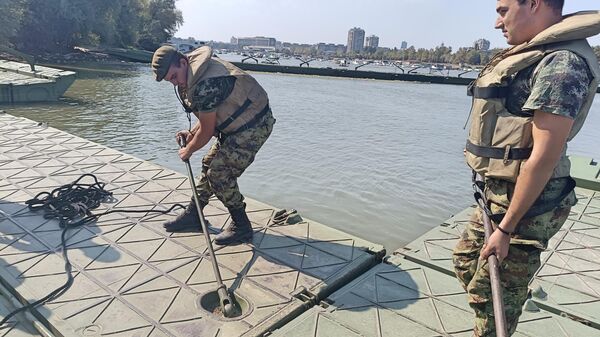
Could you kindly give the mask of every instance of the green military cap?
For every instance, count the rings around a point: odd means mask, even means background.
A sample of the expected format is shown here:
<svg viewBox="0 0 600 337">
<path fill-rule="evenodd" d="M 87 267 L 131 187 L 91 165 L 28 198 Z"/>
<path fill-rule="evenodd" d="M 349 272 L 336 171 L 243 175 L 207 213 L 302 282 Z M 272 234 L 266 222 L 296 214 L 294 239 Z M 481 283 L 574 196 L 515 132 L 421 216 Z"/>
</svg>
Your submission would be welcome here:
<svg viewBox="0 0 600 337">
<path fill-rule="evenodd" d="M 156 81 L 162 81 L 166 75 L 172 63 L 180 53 L 173 47 L 168 45 L 164 45 L 157 49 L 154 53 L 152 59 L 152 64 L 151 64 L 153 72 L 154 72 Z"/>
</svg>

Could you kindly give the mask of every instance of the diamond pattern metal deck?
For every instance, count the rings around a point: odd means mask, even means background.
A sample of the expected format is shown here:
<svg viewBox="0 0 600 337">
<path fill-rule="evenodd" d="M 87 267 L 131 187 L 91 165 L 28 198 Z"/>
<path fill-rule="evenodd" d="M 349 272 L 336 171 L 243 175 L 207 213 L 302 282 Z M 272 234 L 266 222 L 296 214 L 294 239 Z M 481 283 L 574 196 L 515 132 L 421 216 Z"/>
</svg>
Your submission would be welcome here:
<svg viewBox="0 0 600 337">
<path fill-rule="evenodd" d="M 466 295 L 454 277 L 407 260 L 400 255 L 395 255 L 386 262 L 378 265 L 329 297 L 328 302 L 333 303 L 314 307 L 273 334 L 274 337 L 327 337 L 331 336 L 364 337 L 383 337 L 404 336 L 419 337 L 450 336 L 471 337 L 472 333 L 474 315 L 467 303 Z M 591 337 L 600 336 L 600 331 L 569 319 L 542 310 L 534 313 L 526 312 L 522 315 L 515 336 Z"/>
<path fill-rule="evenodd" d="M 36 310 L 48 320 L 50 326 L 64 336 L 156 337 L 161 336 L 222 336 L 259 335 L 292 318 L 310 306 L 290 294 L 304 288 L 318 299 L 338 289 L 347 281 L 379 262 L 385 253 L 382 247 L 310 221 L 288 226 L 271 225 L 274 208 L 249 199 L 247 209 L 255 231 L 253 244 L 216 249 L 222 276 L 227 286 L 251 301 L 252 311 L 239 320 L 225 320 L 197 308 L 195 302 L 199 295 L 215 289 L 215 282 L 202 233 L 166 233 L 160 223 L 175 216 L 137 213 L 117 213 L 101 217 L 97 223 L 70 230 L 68 234 L 68 253 L 73 265 L 74 284 L 64 295 Z M 124 209 L 168 209 L 172 204 L 188 202 L 190 194 L 189 184 L 183 175 L 27 119 L 0 113 L 0 276 L 27 301 L 39 299 L 65 282 L 60 245 L 60 230 L 57 221 L 44 219 L 41 215 L 29 211 L 24 202 L 39 193 L 72 182 L 84 173 L 93 173 L 114 192 L 114 201 L 102 204 L 95 212 Z M 204 211 L 214 230 L 222 228 L 230 221 L 223 205 L 213 199 Z"/>
<path fill-rule="evenodd" d="M 550 242 L 547 250 L 542 253 L 542 265 L 534 277 L 531 288 L 536 289 L 539 285 L 548 294 L 547 298 L 534 297 L 534 301 L 542 308 L 560 314 L 572 316 L 576 319 L 582 320 L 595 327 L 600 329 L 600 192 L 578 188 L 576 190 L 579 202 L 572 210 L 569 219 Z M 449 275 L 455 275 L 451 258 L 452 251 L 473 210 L 473 206 L 456 215 L 437 227 L 398 251 L 412 261 L 434 268 Z"/>
<path fill-rule="evenodd" d="M 26 318 L 21 315 L 21 316 L 14 317 L 7 322 L 4 326 L 0 327 L 0 337 L 35 337 L 42 336 L 32 325 Z M 15 309 L 11 304 L 10 300 L 6 296 L 0 295 L 0 319 L 3 319 L 10 312 Z"/>
</svg>

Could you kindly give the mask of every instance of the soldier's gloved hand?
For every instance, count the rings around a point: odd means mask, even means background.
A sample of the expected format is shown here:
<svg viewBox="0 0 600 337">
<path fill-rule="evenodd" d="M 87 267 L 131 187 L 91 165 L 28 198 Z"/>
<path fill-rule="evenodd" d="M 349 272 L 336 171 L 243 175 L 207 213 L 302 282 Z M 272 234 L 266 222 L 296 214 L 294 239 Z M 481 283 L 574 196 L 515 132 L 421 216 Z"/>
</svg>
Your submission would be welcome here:
<svg viewBox="0 0 600 337">
<path fill-rule="evenodd" d="M 176 133 L 176 141 L 179 145 L 179 140 L 181 136 L 183 136 L 186 144 L 190 143 L 193 137 L 193 134 L 188 130 L 181 130 Z"/>
</svg>

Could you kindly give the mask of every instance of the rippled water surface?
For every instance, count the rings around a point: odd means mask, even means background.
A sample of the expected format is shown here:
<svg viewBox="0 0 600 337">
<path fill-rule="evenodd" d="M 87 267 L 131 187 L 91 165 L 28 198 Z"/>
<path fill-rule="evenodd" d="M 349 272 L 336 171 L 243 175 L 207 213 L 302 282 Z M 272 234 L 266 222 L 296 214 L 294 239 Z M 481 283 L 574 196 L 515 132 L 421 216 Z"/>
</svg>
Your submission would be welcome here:
<svg viewBox="0 0 600 337">
<path fill-rule="evenodd" d="M 240 181 L 241 190 L 245 195 L 281 208 L 295 208 L 304 216 L 369 240 L 384 244 L 389 251 L 399 248 L 472 203 L 468 170 L 463 162 L 462 150 L 466 134 L 463 128 L 470 103 L 463 86 L 459 86 L 253 73 L 268 92 L 277 122 L 271 137 Z M 186 169 L 176 155 L 175 131 L 189 126 L 170 84 L 154 82 L 148 67 L 142 67 L 124 76 L 81 74 L 61 102 L 0 107 L 11 114 L 49 123 L 54 127 L 184 173 Z M 600 103 L 597 99 L 586 125 L 570 146 L 570 153 L 600 158 L 597 131 L 600 127 Z M 192 157 L 198 172 L 202 151 Z"/>
</svg>

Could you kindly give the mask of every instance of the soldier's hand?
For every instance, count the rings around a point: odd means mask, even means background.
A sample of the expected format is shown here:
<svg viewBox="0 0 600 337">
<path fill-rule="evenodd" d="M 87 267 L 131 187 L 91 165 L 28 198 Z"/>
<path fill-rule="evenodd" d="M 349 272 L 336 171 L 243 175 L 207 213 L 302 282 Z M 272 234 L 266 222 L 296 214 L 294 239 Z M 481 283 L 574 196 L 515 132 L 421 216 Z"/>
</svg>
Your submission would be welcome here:
<svg viewBox="0 0 600 337">
<path fill-rule="evenodd" d="M 176 133 L 176 141 L 179 145 L 179 140 L 181 136 L 183 136 L 186 144 L 190 143 L 193 137 L 193 134 L 188 130 L 181 130 Z"/>
<path fill-rule="evenodd" d="M 483 247 L 480 253 L 480 259 L 485 260 L 492 254 L 496 255 L 499 262 L 502 262 L 508 254 L 509 247 L 510 241 L 510 236 L 505 234 L 498 230 L 495 230 L 490 237 L 487 243 Z"/>
<path fill-rule="evenodd" d="M 189 147 L 184 147 L 180 149 L 179 149 L 178 153 L 181 160 L 186 161 L 190 158 L 193 152 L 190 151 Z"/>
</svg>

